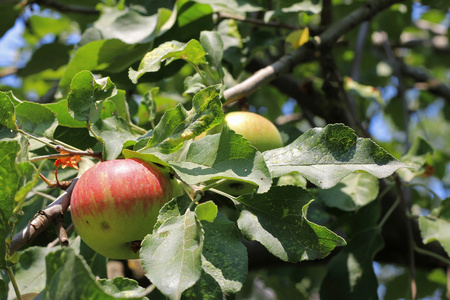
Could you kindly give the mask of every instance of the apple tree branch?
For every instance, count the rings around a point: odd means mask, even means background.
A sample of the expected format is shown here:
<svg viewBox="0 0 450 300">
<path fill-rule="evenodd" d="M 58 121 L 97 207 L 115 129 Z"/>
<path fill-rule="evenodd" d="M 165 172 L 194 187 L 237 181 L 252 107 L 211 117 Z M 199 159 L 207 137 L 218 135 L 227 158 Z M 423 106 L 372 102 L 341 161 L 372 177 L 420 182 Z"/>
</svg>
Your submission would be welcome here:
<svg viewBox="0 0 450 300">
<path fill-rule="evenodd" d="M 238 100 L 251 94 L 261 87 L 281 76 L 289 72 L 293 67 L 314 57 L 316 52 L 328 49 L 344 34 L 368 19 L 392 5 L 404 1 L 402 0 L 379 0 L 375 1 L 368 1 L 358 9 L 332 25 L 320 35 L 291 53 L 282 57 L 277 61 L 253 74 L 252 76 L 240 83 L 224 91 L 224 96 L 226 100 L 226 104 L 230 104 Z"/>
<path fill-rule="evenodd" d="M 68 209 L 72 192 L 78 178 L 75 178 L 63 194 L 45 208 L 39 211 L 29 223 L 18 233 L 13 237 L 9 247 L 9 254 L 12 254 L 31 241 L 48 227 L 50 223 L 56 221 L 60 238 L 62 237 L 62 244 L 66 243 L 64 235 L 64 230 L 61 229 L 60 219 Z"/>
</svg>

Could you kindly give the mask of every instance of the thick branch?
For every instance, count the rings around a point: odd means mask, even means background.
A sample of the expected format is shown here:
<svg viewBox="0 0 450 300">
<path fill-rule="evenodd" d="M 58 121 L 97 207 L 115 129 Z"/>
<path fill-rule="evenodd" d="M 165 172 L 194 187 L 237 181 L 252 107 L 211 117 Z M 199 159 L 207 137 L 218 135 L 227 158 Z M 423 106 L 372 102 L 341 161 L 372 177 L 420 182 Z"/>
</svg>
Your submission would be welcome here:
<svg viewBox="0 0 450 300">
<path fill-rule="evenodd" d="M 42 210 L 39 211 L 35 216 L 27 225 L 27 226 L 14 236 L 10 245 L 9 253 L 11 254 L 18 250 L 25 245 L 30 242 L 38 235 L 44 231 L 52 222 L 65 213 L 69 206 L 70 202 L 70 198 L 74 187 L 78 179 L 74 179 L 68 189 L 52 203 Z"/>
<path fill-rule="evenodd" d="M 323 33 L 319 36 L 315 38 L 314 42 L 308 42 L 290 54 L 284 56 L 274 63 L 260 70 L 250 77 L 241 83 L 234 86 L 228 89 L 224 92 L 224 96 L 228 104 L 236 101 L 251 94 L 262 86 L 272 81 L 282 75 L 287 73 L 295 66 L 314 57 L 315 51 L 319 51 L 330 48 L 342 35 L 354 28 L 364 21 L 372 17 L 379 12 L 398 2 L 402 2 L 404 0 L 380 0 L 378 1 L 370 1 L 344 18 L 332 25 Z"/>
</svg>

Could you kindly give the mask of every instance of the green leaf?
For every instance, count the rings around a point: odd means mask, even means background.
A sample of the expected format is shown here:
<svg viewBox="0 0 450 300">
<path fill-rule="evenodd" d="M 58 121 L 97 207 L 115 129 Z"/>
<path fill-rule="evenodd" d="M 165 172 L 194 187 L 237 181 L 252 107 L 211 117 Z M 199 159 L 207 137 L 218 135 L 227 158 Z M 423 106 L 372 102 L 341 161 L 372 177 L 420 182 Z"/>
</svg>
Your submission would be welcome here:
<svg viewBox="0 0 450 300">
<path fill-rule="evenodd" d="M 55 18 L 47 17 L 39 15 L 32 15 L 29 19 L 29 26 L 31 26 L 34 34 L 38 35 L 41 38 L 48 34 L 53 34 L 57 35 L 64 31 L 70 31 L 71 27 L 71 21 L 69 18 L 61 16 L 59 18 Z"/>
<path fill-rule="evenodd" d="M 372 101 L 380 105 L 383 105 L 384 103 L 381 92 L 373 86 L 369 86 L 363 85 L 355 81 L 352 78 L 348 77 L 346 78 L 345 79 L 345 87 L 349 92 L 362 98 L 363 99 L 367 99 Z"/>
<path fill-rule="evenodd" d="M 373 268 L 373 258 L 378 251 L 383 248 L 384 244 L 379 228 L 371 228 L 357 234 L 348 241 L 348 245 L 339 252 L 336 256 L 332 258 L 327 267 L 328 271 L 322 283 L 320 294 L 320 298 L 324 300 L 331 299 L 347 299 L 351 300 L 368 299 L 378 299 L 377 289 L 378 283 Z"/>
<path fill-rule="evenodd" d="M 58 121 L 58 125 L 68 127 L 75 128 L 86 128 L 86 122 L 79 121 L 73 118 L 68 109 L 68 101 L 67 99 L 54 103 L 44 104 L 44 106 L 54 113 Z"/>
<path fill-rule="evenodd" d="M 40 47 L 35 51 L 25 67 L 18 71 L 18 75 L 26 77 L 35 74 L 39 73 L 48 69 L 57 70 L 62 66 L 67 64 L 70 58 L 69 53 L 73 46 L 66 45 L 59 42 L 55 42 L 50 44 L 45 44 Z M 32 16 L 35 17 L 36 15 Z"/>
<path fill-rule="evenodd" d="M 183 162 L 171 161 L 170 163 L 182 180 L 190 184 L 196 184 L 213 179 L 218 179 L 227 178 L 250 182 L 260 186 L 258 192 L 265 192 L 269 190 L 272 181 L 270 177 L 270 173 L 265 164 L 262 154 L 249 144 L 243 137 L 224 127 L 220 134 L 208 135 L 201 139 L 193 142 L 190 146 Z"/>
<path fill-rule="evenodd" d="M 399 175 L 406 181 L 408 182 L 417 176 L 424 174 L 427 170 L 427 163 L 429 163 L 434 152 L 433 148 L 422 136 L 417 136 L 411 146 L 407 153 L 401 158 L 401 161 L 411 168 L 403 168 L 398 171 Z"/>
<path fill-rule="evenodd" d="M 241 237 L 235 224 L 227 219 L 220 212 L 213 222 L 203 221 L 201 222 L 205 235 L 202 256 L 202 274 L 198 282 L 191 288 L 185 292 L 183 298 L 188 299 L 227 299 L 241 290 L 247 274 L 248 266 L 247 249 L 241 242 Z"/>
<path fill-rule="evenodd" d="M 200 277 L 202 265 L 201 262 L 201 256 L 203 245 L 203 235 L 200 224 L 197 221 L 193 212 L 187 211 L 185 215 L 169 218 L 155 231 L 144 239 L 141 246 L 140 255 L 146 275 L 157 288 L 170 299 L 180 299 L 182 293 L 187 289 L 195 284 Z"/>
<path fill-rule="evenodd" d="M 13 266 L 14 275 L 18 285 L 22 294 L 36 292 L 41 292 L 45 288 L 46 284 L 45 258 L 47 254 L 58 251 L 58 248 L 50 248 L 33 246 L 20 253 L 20 259 L 18 263 Z M 15 298 L 15 295 L 12 284 L 10 283 L 9 293 L 11 298 Z"/>
<path fill-rule="evenodd" d="M 258 241 L 268 249 L 274 255 L 285 261 L 294 262 L 317 259 L 326 257 L 336 246 L 345 246 L 345 240 L 326 228 L 313 223 L 307 220 L 306 215 L 309 204 L 313 200 L 310 194 L 305 190 L 301 188 L 292 186 L 285 186 L 281 187 L 274 187 L 268 192 L 264 194 L 248 194 L 239 197 L 235 200 L 239 201 L 238 207 L 240 214 L 238 221 L 238 225 L 243 234 L 249 239 Z"/>
<path fill-rule="evenodd" d="M 207 201 L 207 202 L 199 204 L 195 209 L 195 213 L 197 217 L 198 220 L 203 221 L 213 222 L 216 217 L 217 217 L 218 209 L 217 205 L 212 201 Z"/>
<path fill-rule="evenodd" d="M 94 24 L 94 26 L 88 29 L 85 34 L 95 34 L 100 36 L 104 39 L 118 39 L 128 44 L 145 43 L 151 42 L 156 37 L 159 15 L 157 14 L 148 15 L 148 16 L 143 15 L 137 11 L 126 7 L 126 9 L 120 9 L 117 7 L 113 7 L 103 6 L 102 10 L 102 14 L 98 20 Z"/>
<path fill-rule="evenodd" d="M 148 50 L 149 44 L 130 45 L 116 39 L 102 39 L 100 40 L 92 41 L 78 48 L 71 59 L 64 74 L 61 79 L 59 84 L 62 88 L 67 89 L 73 78 L 79 72 L 84 70 L 99 71 L 103 70 L 111 72 L 119 72 L 127 68 L 133 63 L 141 58 Z"/>
<path fill-rule="evenodd" d="M 144 288 L 139 286 L 138 282 L 134 280 L 128 278 L 120 277 L 116 277 L 112 279 L 99 279 L 98 281 L 102 287 L 104 291 L 111 295 L 115 297 L 121 297 L 126 298 L 133 297 L 134 294 L 138 294 L 143 292 Z"/>
<path fill-rule="evenodd" d="M 148 119 L 146 120 L 152 123 L 155 119 L 157 111 L 156 108 L 156 104 L 152 94 L 152 93 L 153 90 L 145 94 L 142 99 L 140 105 L 141 108 L 142 106 L 142 110 L 146 112 L 148 115 Z"/>
<path fill-rule="evenodd" d="M 434 241 L 438 241 L 442 246 L 448 255 L 450 256 L 450 238 L 448 234 L 450 230 L 450 216 L 444 213 L 440 213 L 437 217 L 431 216 L 427 217 L 423 216 L 419 217 L 419 227 L 421 234 L 424 245 Z"/>
<path fill-rule="evenodd" d="M 55 130 L 58 125 L 58 122 L 53 112 L 43 105 L 41 104 L 29 102 L 22 102 L 16 106 L 16 118 L 17 126 L 26 132 L 35 134 L 47 137 L 52 137 Z"/>
<path fill-rule="evenodd" d="M 94 123 L 97 121 L 100 115 L 103 101 L 117 94 L 116 88 L 108 76 L 107 78 L 95 79 L 92 73 L 88 71 L 80 71 L 73 79 L 71 85 L 71 91 L 68 96 L 68 106 L 70 114 L 77 120 L 85 122 Z"/>
<path fill-rule="evenodd" d="M 222 79 L 223 77 L 222 65 L 223 51 L 224 51 L 223 46 L 223 42 L 218 32 L 214 31 L 202 31 L 200 35 L 200 41 L 203 48 L 206 52 L 207 56 L 206 57 L 209 63 L 216 69 Z"/>
<path fill-rule="evenodd" d="M 11 231 L 9 223 L 13 210 L 15 204 L 14 199 L 16 193 L 19 187 L 20 174 L 16 164 L 16 157 L 20 149 L 20 144 L 15 140 L 2 140 L 0 143 L 0 187 L 1 185 L 0 194 L 0 269 L 5 269 L 6 265 L 5 261 L 6 249 L 6 244 L 5 240 Z"/>
<path fill-rule="evenodd" d="M 221 123 L 223 119 L 223 113 L 220 98 L 220 86 L 211 86 L 201 91 L 195 95 L 192 101 L 192 109 L 188 111 L 180 104 L 176 107 L 167 111 L 163 116 L 158 124 L 154 129 L 153 134 L 150 138 L 146 147 L 140 151 L 146 153 L 160 152 L 166 154 L 174 152 L 180 148 L 186 140 L 192 139 L 197 136 Z"/>
<path fill-rule="evenodd" d="M 124 144 L 128 141 L 132 141 L 137 138 L 131 131 L 130 125 L 126 121 L 119 117 L 112 117 L 104 119 L 100 119 L 95 123 L 91 127 L 92 131 L 96 134 L 96 138 L 103 144 L 103 158 L 106 160 L 112 160 L 117 158 L 121 153 L 123 149 Z"/>
<path fill-rule="evenodd" d="M 107 293 L 97 281 L 82 257 L 76 255 L 73 249 L 66 247 L 54 253 L 51 253 L 46 256 L 46 272 L 47 280 L 45 288 L 34 300 L 47 299 L 57 299 L 61 300 L 70 299 L 97 299 L 101 300 L 124 299 L 141 299 L 143 298 L 115 297 Z"/>
<path fill-rule="evenodd" d="M 397 160 L 370 139 L 364 138 L 357 138 L 353 130 L 341 124 L 328 125 L 324 128 L 315 128 L 308 131 L 303 134 L 292 143 L 285 147 L 267 151 L 263 153 L 267 165 L 274 178 L 294 171 L 298 172 L 314 184 L 322 188 L 331 188 L 346 176 L 356 171 L 365 171 L 379 178 L 387 177 L 400 168 L 407 166 Z"/>
<path fill-rule="evenodd" d="M 0 124 L 12 130 L 17 130 L 16 120 L 15 115 L 15 109 L 14 105 L 12 101 L 12 97 L 13 97 L 11 92 L 7 93 L 3 92 L 0 92 Z"/>
<path fill-rule="evenodd" d="M 168 202 L 160 209 L 157 221 L 154 226 L 154 230 L 158 229 L 165 221 L 172 217 L 177 217 L 185 214 L 189 207 L 192 201 L 187 194 L 184 194 L 179 197 L 177 197 Z"/>
<path fill-rule="evenodd" d="M 351 174 L 346 177 L 339 183 L 335 186 L 329 189 L 321 189 L 318 191 L 320 199 L 328 206 L 332 207 L 336 207 L 345 211 L 353 211 L 357 210 L 363 206 L 368 204 L 377 198 L 379 189 L 378 179 L 370 174 L 361 172 Z"/>
<path fill-rule="evenodd" d="M 206 63 L 205 56 L 205 51 L 197 40 L 192 40 L 187 43 L 183 43 L 176 41 L 167 42 L 162 44 L 145 55 L 140 64 L 137 71 L 130 68 L 129 71 L 129 77 L 132 82 L 136 84 L 139 78 L 144 74 L 148 72 L 155 72 L 159 70 L 161 66 L 161 62 L 170 59 L 170 61 L 177 59 L 182 59 L 196 65 Z"/>
</svg>

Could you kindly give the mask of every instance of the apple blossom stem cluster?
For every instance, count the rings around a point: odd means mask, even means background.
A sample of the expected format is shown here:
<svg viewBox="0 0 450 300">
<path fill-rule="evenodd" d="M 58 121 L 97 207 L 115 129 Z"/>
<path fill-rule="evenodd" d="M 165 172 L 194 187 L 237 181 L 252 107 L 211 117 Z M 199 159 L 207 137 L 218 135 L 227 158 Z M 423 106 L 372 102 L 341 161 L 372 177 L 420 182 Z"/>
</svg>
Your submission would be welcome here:
<svg viewBox="0 0 450 300">
<path fill-rule="evenodd" d="M 65 231 L 61 221 L 58 221 L 69 207 L 70 199 L 73 189 L 78 179 L 75 178 L 65 192 L 44 209 L 39 211 L 27 225 L 27 226 L 14 236 L 9 246 L 9 254 L 12 254 L 26 244 L 30 242 L 38 235 L 46 229 L 52 221 L 57 221 L 57 227 L 59 234 L 61 244 L 67 244 L 67 235 L 65 235 Z"/>
</svg>

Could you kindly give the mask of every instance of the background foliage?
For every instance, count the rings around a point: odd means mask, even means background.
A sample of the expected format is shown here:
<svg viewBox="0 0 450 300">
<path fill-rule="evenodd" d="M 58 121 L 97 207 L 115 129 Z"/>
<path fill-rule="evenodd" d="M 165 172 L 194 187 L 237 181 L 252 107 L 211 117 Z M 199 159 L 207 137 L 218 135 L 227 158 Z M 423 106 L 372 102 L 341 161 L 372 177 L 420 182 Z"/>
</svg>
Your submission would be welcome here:
<svg viewBox="0 0 450 300">
<path fill-rule="evenodd" d="M 450 216 L 448 212 L 450 143 L 448 138 L 450 114 L 448 3 L 438 0 L 408 1 L 287 1 L 213 1 L 209 0 L 149 1 L 59 1 L 42 0 L 0 3 L 0 158 L 0 298 L 14 299 L 12 272 L 22 295 L 37 295 L 35 299 L 164 299 L 229 299 L 349 299 L 446 298 L 448 284 Z M 145 276 L 136 274 L 133 262 L 121 262 L 126 268 L 125 277 L 107 276 L 107 260 L 91 250 L 72 231 L 69 247 L 47 247 L 57 236 L 52 226 L 17 252 L 8 254 L 12 236 L 27 225 L 34 215 L 61 194 L 59 189 L 51 189 L 39 179 L 39 173 L 54 181 L 54 161 L 34 158 L 55 153 L 56 144 L 76 150 L 101 151 L 105 160 L 132 156 L 171 167 L 186 184 L 197 185 L 227 179 L 254 185 L 258 193 L 227 197 L 210 189 L 196 206 L 186 194 L 164 205 L 153 233 L 143 240 L 141 255 Z M 226 128 L 217 134 L 192 140 L 222 122 L 224 112 L 247 109 L 265 116 L 278 126 L 286 147 L 259 153 L 243 137 Z M 71 179 L 97 161 L 82 157 L 79 170 L 58 170 L 58 180 Z M 251 75 L 272 63 L 273 68 L 257 78 Z M 190 252 L 191 261 L 171 259 Z M 65 223 L 70 225 L 70 213 L 65 214 Z M 236 86 L 243 92 L 235 98 Z M 160 233 L 170 233 L 162 239 Z"/>
</svg>

